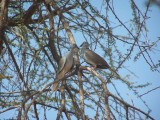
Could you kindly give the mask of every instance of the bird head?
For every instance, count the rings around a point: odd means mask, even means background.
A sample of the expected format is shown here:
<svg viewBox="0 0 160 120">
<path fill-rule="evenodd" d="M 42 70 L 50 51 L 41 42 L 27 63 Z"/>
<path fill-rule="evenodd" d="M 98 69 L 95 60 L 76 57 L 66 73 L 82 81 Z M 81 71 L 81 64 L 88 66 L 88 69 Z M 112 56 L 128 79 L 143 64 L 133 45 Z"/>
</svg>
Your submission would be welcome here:
<svg viewBox="0 0 160 120">
<path fill-rule="evenodd" d="M 85 48 L 89 48 L 89 43 L 87 42 L 83 42 L 80 46 L 80 47 Z"/>
</svg>

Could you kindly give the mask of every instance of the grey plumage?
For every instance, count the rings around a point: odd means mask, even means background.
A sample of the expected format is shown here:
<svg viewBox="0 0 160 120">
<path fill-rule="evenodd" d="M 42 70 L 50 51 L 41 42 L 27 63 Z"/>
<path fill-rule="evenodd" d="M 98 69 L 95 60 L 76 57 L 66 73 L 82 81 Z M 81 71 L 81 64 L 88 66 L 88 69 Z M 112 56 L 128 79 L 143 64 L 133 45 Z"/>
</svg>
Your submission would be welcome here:
<svg viewBox="0 0 160 120">
<path fill-rule="evenodd" d="M 70 51 L 65 54 L 60 60 L 58 64 L 58 68 L 57 72 L 56 77 L 52 86 L 52 90 L 54 91 L 58 91 L 57 90 L 59 86 L 59 84 L 64 77 L 65 77 L 66 73 L 68 73 L 73 68 L 74 64 L 73 56 L 74 52 L 75 51 L 73 51 L 76 46 L 77 45 L 73 45 Z"/>
<path fill-rule="evenodd" d="M 82 57 L 85 61 L 86 62 L 95 68 L 105 69 L 109 69 L 112 73 L 116 74 L 117 77 L 119 77 L 119 76 L 108 64 L 103 58 L 96 53 L 90 50 L 89 47 L 89 43 L 87 42 L 83 42 L 81 46 L 82 47 L 81 50 L 81 55 Z"/>
</svg>

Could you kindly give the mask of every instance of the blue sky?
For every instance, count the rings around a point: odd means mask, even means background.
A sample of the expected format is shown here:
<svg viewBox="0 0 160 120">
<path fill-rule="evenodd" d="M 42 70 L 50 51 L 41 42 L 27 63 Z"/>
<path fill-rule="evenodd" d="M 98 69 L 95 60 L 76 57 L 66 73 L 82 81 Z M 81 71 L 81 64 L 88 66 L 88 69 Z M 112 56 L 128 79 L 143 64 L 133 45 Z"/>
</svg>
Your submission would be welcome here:
<svg viewBox="0 0 160 120">
<path fill-rule="evenodd" d="M 140 95 L 147 92 L 147 91 L 159 86 L 160 86 L 160 81 L 159 83 L 160 78 L 160 74 L 157 72 L 151 72 L 150 67 L 146 62 L 142 56 L 138 61 L 134 62 L 133 61 L 133 56 L 132 59 L 126 62 L 125 65 L 129 70 L 133 72 L 137 76 L 130 76 L 130 80 L 137 83 L 137 85 L 141 83 L 143 84 L 148 82 L 152 84 L 150 86 L 146 88 L 138 89 L 139 95 Z M 155 42 L 160 35 L 159 28 L 160 30 L 160 8 L 154 5 L 150 5 L 152 6 L 150 7 L 147 15 L 149 18 L 146 23 L 147 25 L 148 32 L 147 34 L 149 39 L 149 43 Z M 152 110 L 151 114 L 156 120 L 160 120 L 160 109 L 159 111 L 160 106 L 159 102 L 160 98 L 160 94 L 159 89 L 156 90 L 151 92 L 146 95 L 145 94 L 142 98 L 146 103 L 151 110 Z M 113 4 L 115 12 L 122 22 L 129 21 L 132 17 L 132 12 L 131 10 L 129 1 L 123 0 L 114 0 Z M 120 92 L 128 103 L 131 103 L 132 98 L 133 99 L 135 106 L 143 110 L 147 110 L 147 108 L 141 100 L 135 96 L 133 92 L 128 90 L 128 88 L 123 84 L 119 82 L 118 83 L 114 82 Z M 145 9 L 146 11 L 145 1 L 137 0 L 135 0 L 135 2 L 144 15 Z M 157 63 L 159 59 L 160 61 L 160 56 L 159 51 L 153 51 L 155 52 L 149 51 L 150 54 L 155 63 Z M 117 26 L 117 21 L 115 21 L 115 17 L 111 14 L 111 16 L 109 16 L 109 18 L 113 24 L 113 26 Z M 126 34 L 126 31 L 121 30 L 123 29 L 119 29 L 114 31 L 117 34 L 121 35 Z M 123 75 L 129 74 L 128 70 L 122 69 L 119 71 L 121 72 L 123 77 Z M 101 3 L 98 1 L 94 0 L 93 3 L 94 3 L 96 7 L 100 7 Z M 158 43 L 156 49 L 160 49 L 160 43 Z M 97 47 L 97 52 L 99 51 Z M 140 38 L 143 39 L 143 38 L 144 37 Z M 143 40 L 141 41 L 146 41 L 144 40 Z M 135 55 L 135 53 L 132 54 Z M 112 90 L 112 88 L 109 89 Z"/>
<path fill-rule="evenodd" d="M 160 86 L 160 81 L 159 83 L 160 78 L 160 74 L 157 72 L 153 72 L 151 71 L 149 66 L 144 59 L 144 58 L 141 57 L 137 62 L 133 62 L 132 60 L 126 63 L 126 66 L 138 76 L 138 77 L 131 76 L 131 80 L 136 81 L 139 83 L 147 82 L 152 83 L 152 85 L 146 89 L 139 89 L 140 94 L 142 94 L 153 88 Z M 156 41 L 157 39 L 160 35 L 159 28 L 160 30 L 160 13 L 159 15 L 160 10 L 157 6 L 153 5 L 152 6 L 151 8 L 150 8 L 147 16 L 150 17 L 147 21 L 148 35 L 149 41 L 152 42 Z M 151 115 L 157 120 L 160 119 L 160 109 L 159 111 L 160 106 L 159 102 L 160 98 L 160 93 L 158 88 L 157 90 L 150 93 L 142 97 L 146 102 L 151 109 L 152 111 Z M 113 2 L 116 4 L 115 9 L 117 13 L 122 21 L 124 20 L 125 21 L 129 20 L 130 13 L 131 13 L 127 4 L 126 0 L 123 0 L 119 1 L 117 0 Z M 139 8 L 140 10 L 144 12 L 145 8 L 145 1 L 135 0 L 135 2 Z M 150 52 L 151 55 L 153 60 L 157 61 L 160 60 L 160 57 L 159 52 Z M 145 110 L 145 106 L 142 105 L 140 101 L 139 103 L 137 99 L 137 103 L 135 100 L 135 105 L 140 108 Z M 157 50 L 158 49 L 160 48 L 160 42 L 157 46 Z M 125 93 L 125 90 L 121 89 L 119 90 Z M 130 93 L 129 93 L 130 94 L 129 96 L 134 98 L 132 94 Z M 121 32 L 123 32 L 122 30 Z"/>
<path fill-rule="evenodd" d="M 125 65 L 128 69 L 136 74 L 136 76 L 130 76 L 130 80 L 137 83 L 137 84 L 144 83 L 149 83 L 153 84 L 146 88 L 138 89 L 138 91 L 140 95 L 148 91 L 149 90 L 154 88 L 160 86 L 160 81 L 159 83 L 160 75 L 158 72 L 153 72 L 151 71 L 149 66 L 146 62 L 142 56 L 138 61 L 134 62 L 133 63 L 133 58 L 126 62 Z M 153 4 L 148 13 L 148 17 L 150 17 L 147 21 L 148 35 L 149 41 L 152 42 L 156 41 L 158 36 L 159 38 L 160 36 L 160 21 L 160 8 L 154 5 Z M 146 103 L 152 111 L 151 114 L 156 120 L 160 120 L 160 109 L 159 111 L 160 106 L 159 102 L 160 98 L 160 93 L 158 88 L 156 91 L 151 92 L 146 95 L 142 97 L 145 101 Z M 139 108 L 143 110 L 147 110 L 146 106 L 144 104 L 140 99 L 136 97 L 132 91 L 128 90 L 128 89 L 124 84 L 119 81 L 113 81 L 117 87 L 117 88 L 121 94 L 125 99 L 123 99 L 129 103 L 131 103 L 132 98 L 134 101 L 134 105 Z M 131 12 L 129 1 L 123 0 L 114 0 L 114 6 L 116 13 L 120 19 L 124 22 L 125 21 L 129 21 L 132 15 L 132 10 Z M 140 9 L 144 14 L 145 8 L 145 1 L 137 0 L 135 0 L 135 2 Z M 14 109 L 12 112 L 12 110 L 8 112 L 0 115 L 2 119 L 5 118 L 9 118 L 15 114 L 15 113 Z M 156 61 L 160 60 L 160 57 L 159 52 L 153 52 L 151 51 L 150 53 L 152 57 L 152 59 Z M 73 32 L 74 36 L 76 39 L 77 44 L 80 45 L 83 41 L 82 42 L 83 37 L 78 34 Z M 49 120 L 53 118 L 54 114 L 55 116 L 57 114 L 53 111 L 55 110 L 51 110 L 47 112 L 47 117 Z M 121 29 L 116 29 L 113 31 L 117 34 L 122 35 L 127 33 Z M 123 77 L 127 74 L 131 74 L 125 69 L 122 69 L 119 71 Z M 115 17 L 111 15 L 109 18 L 113 23 L 112 24 L 114 27 L 114 23 L 116 27 L 116 25 L 117 21 L 114 21 Z M 94 3 L 96 7 L 100 7 L 100 2 L 97 0 L 93 0 L 93 4 Z M 113 86 L 109 85 L 110 91 L 115 92 L 112 87 Z M 160 42 L 157 46 L 157 49 L 160 48 Z M 96 52 L 100 51 L 97 47 Z M 41 116 L 42 120 L 43 118 L 43 113 Z"/>
</svg>

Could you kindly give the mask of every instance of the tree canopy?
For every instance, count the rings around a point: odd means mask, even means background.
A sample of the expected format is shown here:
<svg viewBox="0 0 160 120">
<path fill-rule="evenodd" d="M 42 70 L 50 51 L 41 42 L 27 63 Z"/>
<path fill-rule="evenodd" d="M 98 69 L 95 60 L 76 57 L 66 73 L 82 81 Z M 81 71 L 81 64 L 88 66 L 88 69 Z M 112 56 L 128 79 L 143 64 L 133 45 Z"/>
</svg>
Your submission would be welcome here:
<svg viewBox="0 0 160 120">
<path fill-rule="evenodd" d="M 129 66 L 133 66 L 138 60 L 143 59 L 151 72 L 159 73 L 160 67 L 160 60 L 153 58 L 153 53 L 159 54 L 158 46 L 160 38 L 155 39 L 149 38 L 148 33 L 149 32 L 147 22 L 150 18 L 148 15 L 153 3 L 155 3 L 159 8 L 159 1 L 150 0 L 146 2 L 144 11 L 138 6 L 134 0 L 130 0 L 128 6 L 129 10 L 128 17 L 126 14 L 126 19 L 122 19 L 118 12 L 115 4 L 116 0 L 89 0 L 37 0 L 29 1 L 21 0 L 17 1 L 9 0 L 0 0 L 0 87 L 1 91 L 0 104 L 0 112 L 2 115 L 10 111 L 14 111 L 13 119 L 54 119 L 66 119 L 70 120 L 75 119 L 80 119 L 84 120 L 93 119 L 100 119 L 115 120 L 124 119 L 128 120 L 133 119 L 146 119 L 151 120 L 155 119 L 151 114 L 151 110 L 139 92 L 142 88 L 146 88 L 152 85 L 152 80 L 145 82 L 132 81 L 130 76 L 137 76 L 125 65 L 129 62 L 133 63 Z M 80 49 L 80 44 L 85 41 L 89 42 L 91 50 L 103 57 L 107 62 L 120 76 L 117 79 L 111 71 L 103 69 L 94 69 L 83 60 L 79 53 Z M 74 65 L 72 71 L 67 73 L 61 83 L 61 87 L 58 91 L 54 92 L 50 89 L 53 83 L 57 73 L 58 63 L 65 53 L 69 50 L 74 43 L 79 47 L 74 49 Z M 141 109 L 136 103 L 138 99 L 134 97 L 129 100 L 119 87 L 123 87 L 129 91 L 129 93 L 137 97 L 146 108 L 147 109 Z M 160 88 L 159 86 L 149 90 L 143 94 L 147 94 Z"/>
</svg>

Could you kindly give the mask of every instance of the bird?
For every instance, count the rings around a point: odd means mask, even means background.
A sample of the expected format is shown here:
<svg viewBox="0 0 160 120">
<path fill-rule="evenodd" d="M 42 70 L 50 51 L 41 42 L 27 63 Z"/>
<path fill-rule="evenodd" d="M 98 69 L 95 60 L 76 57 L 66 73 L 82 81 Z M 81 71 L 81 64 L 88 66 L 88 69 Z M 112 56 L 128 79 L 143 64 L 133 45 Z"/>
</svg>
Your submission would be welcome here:
<svg viewBox="0 0 160 120">
<path fill-rule="evenodd" d="M 89 43 L 88 42 L 84 42 L 80 45 L 81 49 L 80 53 L 81 57 L 85 60 L 84 61 L 91 65 L 95 70 L 95 68 L 104 69 L 109 69 L 112 73 L 116 75 L 117 78 L 119 78 L 119 77 L 118 73 L 114 72 L 116 71 L 112 69 L 108 64 L 101 56 L 89 49 Z"/>
<path fill-rule="evenodd" d="M 64 55 L 63 54 L 63 58 L 62 56 L 58 63 L 58 67 L 55 80 L 54 81 L 52 87 L 52 91 L 57 91 L 59 86 L 59 83 L 62 81 L 66 74 L 67 73 L 71 71 L 74 65 L 74 58 L 73 60 L 74 53 L 74 49 L 76 46 L 76 44 L 72 44 L 74 45 L 70 48 L 72 49 Z"/>
</svg>

